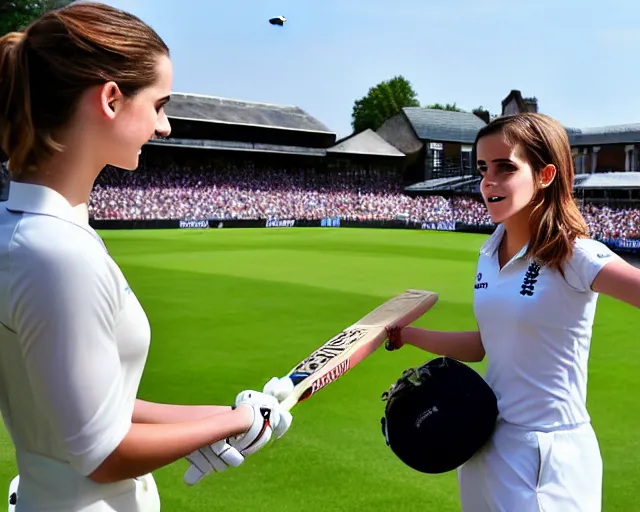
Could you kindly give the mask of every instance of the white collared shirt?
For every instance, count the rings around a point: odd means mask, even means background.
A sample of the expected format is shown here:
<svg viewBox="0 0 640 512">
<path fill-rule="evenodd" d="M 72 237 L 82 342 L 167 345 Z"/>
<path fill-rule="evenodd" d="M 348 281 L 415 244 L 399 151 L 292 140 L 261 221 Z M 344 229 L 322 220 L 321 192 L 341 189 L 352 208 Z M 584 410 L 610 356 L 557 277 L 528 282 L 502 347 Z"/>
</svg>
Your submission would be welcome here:
<svg viewBox="0 0 640 512">
<path fill-rule="evenodd" d="M 87 478 L 123 440 L 131 425 L 133 409 L 150 342 L 150 328 L 146 315 L 117 265 L 109 255 L 100 237 L 88 224 L 83 208 L 74 208 L 56 191 L 42 186 L 11 182 L 8 201 L 0 204 L 0 370 L 0 409 L 15 446 L 20 478 L 20 504 L 23 510 L 110 511 L 109 501 L 135 491 L 135 481 L 99 485 Z"/>
<path fill-rule="evenodd" d="M 556 271 L 524 259 L 525 247 L 500 270 L 498 259 L 498 250 L 505 228 L 500 224 L 480 250 L 474 293 L 474 311 L 487 357 L 486 380 L 497 395 L 500 417 L 505 421 L 534 429 L 547 430 L 591 421 L 586 408 L 587 367 L 598 294 L 590 289 L 594 279 L 604 265 L 618 257 L 605 245 L 593 239 L 577 239 L 574 245 L 574 255 L 564 268 L 566 280 Z"/>
</svg>

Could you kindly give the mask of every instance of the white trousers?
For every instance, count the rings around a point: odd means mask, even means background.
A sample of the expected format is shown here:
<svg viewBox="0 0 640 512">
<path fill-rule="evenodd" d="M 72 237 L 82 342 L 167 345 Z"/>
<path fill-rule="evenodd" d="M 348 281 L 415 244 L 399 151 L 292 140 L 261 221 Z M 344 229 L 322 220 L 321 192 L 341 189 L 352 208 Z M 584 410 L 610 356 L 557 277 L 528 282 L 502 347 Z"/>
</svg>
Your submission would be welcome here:
<svg viewBox="0 0 640 512">
<path fill-rule="evenodd" d="M 17 505 L 9 504 L 8 512 L 19 512 L 23 511 L 32 512 L 67 512 L 71 511 L 92 512 L 160 512 L 160 499 L 155 481 L 152 475 L 148 474 L 138 478 L 122 482 L 118 491 L 107 495 L 102 499 L 94 499 L 84 506 L 78 506 L 70 503 L 75 500 L 72 499 L 64 503 L 56 503 L 33 492 L 29 492 L 29 488 L 21 489 L 19 474 L 11 481 L 9 492 L 9 498 L 14 491 L 18 495 Z"/>
<path fill-rule="evenodd" d="M 493 436 L 484 448 L 457 470 L 462 512 L 602 512 L 602 480 L 603 466 L 597 438 L 591 424 L 584 424 L 570 429 L 547 432 L 532 431 L 499 421 Z"/>
<path fill-rule="evenodd" d="M 19 450 L 17 454 L 19 476 L 11 482 L 10 493 L 17 488 L 17 502 L 14 512 L 160 512 L 161 508 L 159 492 L 152 474 L 107 484 L 99 484 L 86 477 L 82 476 L 68 463 L 30 452 Z"/>
</svg>

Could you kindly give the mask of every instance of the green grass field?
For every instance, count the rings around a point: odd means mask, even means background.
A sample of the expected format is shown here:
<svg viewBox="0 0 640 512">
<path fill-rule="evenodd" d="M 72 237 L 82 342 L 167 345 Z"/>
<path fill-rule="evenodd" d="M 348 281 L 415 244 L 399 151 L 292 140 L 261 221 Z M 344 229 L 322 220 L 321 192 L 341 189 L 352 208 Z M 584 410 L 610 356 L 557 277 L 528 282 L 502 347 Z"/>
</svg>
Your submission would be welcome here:
<svg viewBox="0 0 640 512">
<path fill-rule="evenodd" d="M 247 388 L 260 389 L 271 376 L 280 376 L 325 341 L 388 298 L 410 287 L 438 291 L 441 301 L 415 325 L 447 330 L 475 329 L 471 304 L 477 251 L 487 236 L 405 230 L 337 229 L 300 229 L 129 231 L 109 231 L 101 233 L 146 310 L 152 326 L 152 346 L 139 397 L 154 401 L 189 404 L 229 404 L 238 392 Z M 190 489 L 181 480 L 187 463 L 182 460 L 156 473 L 165 511 L 354 511 L 364 506 L 376 511 L 459 510 L 455 473 L 433 476 L 419 474 L 402 465 L 385 446 L 379 425 L 384 405 L 379 396 L 406 368 L 432 357 L 410 347 L 394 354 L 381 350 L 293 411 L 294 425 L 282 440 L 248 460 L 243 467 L 212 476 Z M 602 296 L 595 324 L 589 383 L 589 407 L 603 453 L 605 472 L 604 511 L 640 511 L 635 492 L 640 486 L 639 442 L 640 422 L 640 396 L 636 390 L 640 375 L 640 316 L 635 309 Z M 8 484 L 15 471 L 12 447 L 4 431 L 0 437 L 0 478 Z"/>
</svg>

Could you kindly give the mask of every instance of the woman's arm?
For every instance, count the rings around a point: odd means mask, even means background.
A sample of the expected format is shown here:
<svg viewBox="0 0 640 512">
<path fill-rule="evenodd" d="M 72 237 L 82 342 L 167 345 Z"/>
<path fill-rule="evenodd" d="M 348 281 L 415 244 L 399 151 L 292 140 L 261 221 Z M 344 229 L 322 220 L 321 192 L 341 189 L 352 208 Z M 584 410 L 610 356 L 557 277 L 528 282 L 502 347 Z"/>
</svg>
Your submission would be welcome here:
<svg viewBox="0 0 640 512">
<path fill-rule="evenodd" d="M 124 438 L 116 448 L 88 477 L 99 483 L 109 483 L 140 476 L 154 471 L 188 455 L 199 448 L 247 431 L 254 421 L 254 411 L 249 407 L 242 405 L 236 409 L 192 421 L 163 424 L 150 424 L 136 423 L 132 424 Z"/>
<path fill-rule="evenodd" d="M 428 330 L 416 327 L 408 326 L 400 330 L 392 328 L 388 329 L 388 335 L 392 348 L 408 344 L 429 352 L 450 357 L 465 362 L 478 362 L 484 360 L 485 352 L 479 331 L 472 331 L 452 332 Z"/>
<path fill-rule="evenodd" d="M 596 276 L 592 284 L 592 290 L 622 301 L 637 308 L 640 308 L 640 270 L 621 258 L 617 258 L 603 266 Z"/>
<path fill-rule="evenodd" d="M 146 401 L 141 399 L 137 399 L 134 406 L 132 421 L 133 423 L 156 424 L 167 424 L 194 421 L 231 411 L 231 406 L 182 405 L 165 404 Z"/>
</svg>

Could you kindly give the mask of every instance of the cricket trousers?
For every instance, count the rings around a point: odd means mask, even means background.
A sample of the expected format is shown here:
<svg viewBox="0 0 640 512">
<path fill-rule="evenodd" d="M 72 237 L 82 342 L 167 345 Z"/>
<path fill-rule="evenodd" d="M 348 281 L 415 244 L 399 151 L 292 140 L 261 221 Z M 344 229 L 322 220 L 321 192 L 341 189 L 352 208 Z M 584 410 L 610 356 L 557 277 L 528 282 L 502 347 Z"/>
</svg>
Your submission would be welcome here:
<svg viewBox="0 0 640 512">
<path fill-rule="evenodd" d="M 38 454 L 20 451 L 17 458 L 18 462 L 19 476 L 11 482 L 10 493 L 17 490 L 17 502 L 13 508 L 14 512 L 161 512 L 160 498 L 157 486 L 152 474 L 108 484 L 99 484 L 81 475 L 68 464 Z"/>
<path fill-rule="evenodd" d="M 590 422 L 570 428 L 548 432 L 532 431 L 515 425 L 499 422 L 492 437 L 478 453 L 458 469 L 458 478 L 462 512 L 602 512 L 602 482 L 603 466 L 598 441 Z"/>
</svg>

